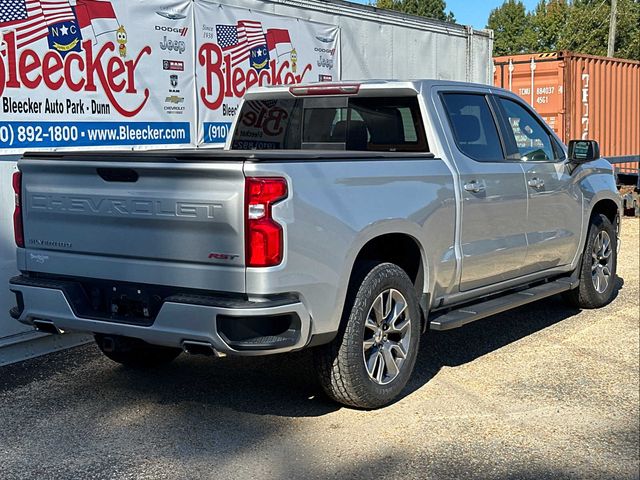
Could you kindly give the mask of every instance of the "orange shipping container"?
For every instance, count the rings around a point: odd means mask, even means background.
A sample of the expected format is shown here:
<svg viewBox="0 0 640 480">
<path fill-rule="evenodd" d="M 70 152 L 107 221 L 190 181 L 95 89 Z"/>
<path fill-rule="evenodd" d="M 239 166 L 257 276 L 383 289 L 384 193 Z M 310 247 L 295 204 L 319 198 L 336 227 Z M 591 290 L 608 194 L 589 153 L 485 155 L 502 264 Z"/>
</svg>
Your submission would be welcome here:
<svg viewBox="0 0 640 480">
<path fill-rule="evenodd" d="M 572 139 L 596 139 L 600 144 L 602 155 L 614 161 L 629 160 L 635 163 L 625 166 L 637 172 L 640 158 L 640 62 L 628 60 L 585 55 L 568 52 L 529 54 L 494 57 L 494 84 L 512 91 L 531 104 L 565 143 Z"/>
</svg>

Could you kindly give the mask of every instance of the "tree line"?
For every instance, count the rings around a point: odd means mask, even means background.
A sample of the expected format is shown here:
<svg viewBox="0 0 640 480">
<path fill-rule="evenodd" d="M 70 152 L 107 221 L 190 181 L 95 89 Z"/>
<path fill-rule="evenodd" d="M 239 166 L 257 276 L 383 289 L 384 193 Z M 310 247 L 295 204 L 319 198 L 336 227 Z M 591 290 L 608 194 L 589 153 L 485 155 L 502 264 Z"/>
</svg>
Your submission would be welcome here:
<svg viewBox="0 0 640 480">
<path fill-rule="evenodd" d="M 491 11 L 486 27 L 494 31 L 494 55 L 508 55 L 524 53 L 540 53 L 564 50 L 593 55 L 606 55 L 611 12 L 611 0 L 540 0 L 533 11 L 528 11 L 521 0 L 505 0 L 503 4 Z M 617 0 L 616 31 L 614 50 L 614 57 L 640 60 L 640 0 Z M 445 0 L 376 0 L 375 6 L 379 7 L 451 22 L 455 22 L 455 14 L 447 9 Z"/>
</svg>

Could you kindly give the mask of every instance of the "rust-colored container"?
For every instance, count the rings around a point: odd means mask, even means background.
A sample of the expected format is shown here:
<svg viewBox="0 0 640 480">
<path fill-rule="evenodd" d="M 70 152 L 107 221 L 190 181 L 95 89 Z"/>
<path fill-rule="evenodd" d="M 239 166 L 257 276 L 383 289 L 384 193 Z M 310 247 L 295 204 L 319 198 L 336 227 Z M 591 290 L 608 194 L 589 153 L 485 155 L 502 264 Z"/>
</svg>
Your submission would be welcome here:
<svg viewBox="0 0 640 480">
<path fill-rule="evenodd" d="M 494 85 L 513 91 L 533 106 L 565 143 L 572 139 L 594 139 L 600 142 L 602 155 L 614 161 L 629 159 L 632 163 L 624 166 L 637 172 L 640 155 L 640 62 L 621 59 L 585 55 L 566 52 L 528 54 L 498 57 L 494 58 Z"/>
</svg>

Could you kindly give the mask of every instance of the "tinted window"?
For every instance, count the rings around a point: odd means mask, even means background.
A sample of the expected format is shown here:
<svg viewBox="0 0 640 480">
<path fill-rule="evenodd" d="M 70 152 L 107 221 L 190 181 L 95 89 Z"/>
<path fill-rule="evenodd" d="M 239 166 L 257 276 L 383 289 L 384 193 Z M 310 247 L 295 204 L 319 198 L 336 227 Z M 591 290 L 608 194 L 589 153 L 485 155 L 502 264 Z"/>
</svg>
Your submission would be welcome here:
<svg viewBox="0 0 640 480">
<path fill-rule="evenodd" d="M 520 157 L 521 161 L 551 161 L 556 157 L 550 135 L 538 120 L 521 105 L 517 102 L 504 98 L 500 97 L 499 101 L 504 111 L 510 126 Z"/>
<path fill-rule="evenodd" d="M 444 103 L 458 148 L 466 155 L 478 161 L 502 161 L 504 157 L 498 132 L 491 112 L 485 96 L 477 94 L 467 94 L 449 93 L 443 95 Z"/>
<path fill-rule="evenodd" d="M 232 149 L 331 149 L 377 151 L 429 151 L 420 113 L 417 97 L 378 98 L 374 97 L 343 99 L 335 98 L 342 105 L 331 107 L 332 100 L 319 102 L 315 99 L 289 99 L 266 101 L 248 101 L 244 103 L 232 142 Z"/>
<path fill-rule="evenodd" d="M 316 108 L 304 110 L 304 118 L 302 132 L 302 143 L 337 143 L 344 144 L 346 141 L 346 130 L 339 127 L 343 122 L 347 122 L 349 112 L 347 108 Z"/>
<path fill-rule="evenodd" d="M 286 148 L 285 145 L 292 143 L 300 144 L 300 131 L 301 119 L 298 111 L 295 107 L 298 102 L 292 99 L 279 99 L 264 101 L 250 101 L 244 102 L 234 133 L 232 143 L 232 149 L 262 150 L 267 149 L 279 149 Z"/>
</svg>

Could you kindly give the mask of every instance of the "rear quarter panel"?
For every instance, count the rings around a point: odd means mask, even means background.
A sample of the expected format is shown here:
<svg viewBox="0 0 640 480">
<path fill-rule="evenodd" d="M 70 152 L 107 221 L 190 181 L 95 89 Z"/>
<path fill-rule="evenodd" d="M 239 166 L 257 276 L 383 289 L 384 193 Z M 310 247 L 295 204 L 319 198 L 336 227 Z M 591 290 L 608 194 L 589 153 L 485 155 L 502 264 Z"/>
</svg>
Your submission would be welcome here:
<svg viewBox="0 0 640 480">
<path fill-rule="evenodd" d="M 424 285 L 427 292 L 449 288 L 454 279 L 455 269 L 454 241 L 455 203 L 452 173 L 441 159 L 356 161 L 304 161 L 245 163 L 245 176 L 286 176 L 289 182 L 289 198 L 274 207 L 274 216 L 285 228 L 285 258 L 280 266 L 264 269 L 247 268 L 246 285 L 248 295 L 297 292 L 313 317 L 313 334 L 335 331 L 339 324 L 349 280 L 357 255 L 366 243 L 377 236 L 389 233 L 404 233 L 416 239 L 421 247 L 425 274 Z"/>
</svg>

